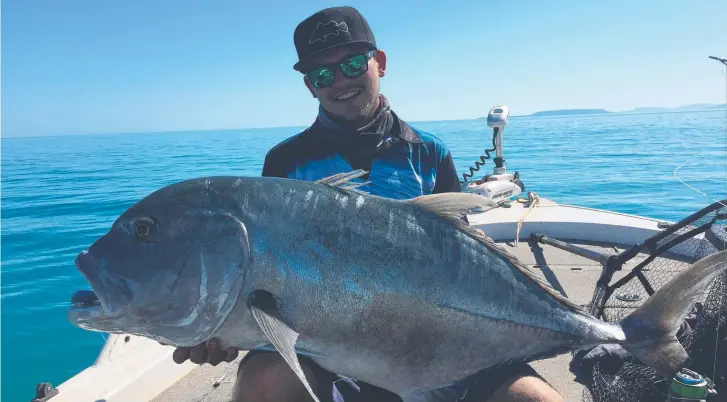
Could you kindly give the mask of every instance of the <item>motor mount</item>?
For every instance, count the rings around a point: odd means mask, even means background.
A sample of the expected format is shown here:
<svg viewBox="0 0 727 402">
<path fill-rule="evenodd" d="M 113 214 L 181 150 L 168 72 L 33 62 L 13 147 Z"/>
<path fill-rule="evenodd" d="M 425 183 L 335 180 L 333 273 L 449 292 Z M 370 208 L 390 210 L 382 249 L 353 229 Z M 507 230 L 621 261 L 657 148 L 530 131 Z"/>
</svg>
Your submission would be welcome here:
<svg viewBox="0 0 727 402">
<path fill-rule="evenodd" d="M 487 118 L 487 125 L 493 129 L 493 149 L 489 149 L 485 151 L 487 157 L 483 156 L 479 159 L 483 162 L 476 161 L 474 167 L 470 168 L 470 172 L 469 177 L 473 177 L 473 173 L 479 170 L 489 156 L 489 152 L 495 151 L 496 155 L 493 161 L 494 163 L 493 173 L 490 175 L 485 175 L 482 179 L 466 182 L 467 174 L 463 175 L 465 180 L 462 184 L 462 191 L 479 194 L 497 203 L 506 202 L 524 192 L 525 186 L 519 178 L 519 174 L 516 171 L 515 174 L 508 173 L 504 162 L 502 142 L 502 133 L 509 119 L 509 109 L 507 105 L 496 105 L 490 109 Z"/>
</svg>

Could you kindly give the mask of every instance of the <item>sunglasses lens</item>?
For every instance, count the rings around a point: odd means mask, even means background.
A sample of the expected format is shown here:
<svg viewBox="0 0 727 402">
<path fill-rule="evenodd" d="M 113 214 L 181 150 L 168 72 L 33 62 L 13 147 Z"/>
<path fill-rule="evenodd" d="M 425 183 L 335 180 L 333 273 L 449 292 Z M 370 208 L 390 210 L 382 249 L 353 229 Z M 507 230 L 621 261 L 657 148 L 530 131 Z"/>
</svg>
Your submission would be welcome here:
<svg viewBox="0 0 727 402">
<path fill-rule="evenodd" d="M 315 88 L 321 88 L 329 86 L 333 83 L 335 75 L 335 71 L 328 68 L 320 68 L 308 73 L 309 80 Z"/>
<path fill-rule="evenodd" d="M 342 72 L 346 77 L 351 78 L 359 77 L 368 71 L 368 54 L 359 54 L 351 57 L 340 64 L 340 68 Z M 333 84 L 335 77 L 335 69 L 328 67 L 322 67 L 312 71 L 307 74 L 310 81 L 315 88 L 322 88 L 327 87 Z"/>
<path fill-rule="evenodd" d="M 346 76 L 350 78 L 359 76 L 363 74 L 367 71 L 368 64 L 368 60 L 366 55 L 357 55 L 350 58 L 341 64 L 341 70 Z"/>
</svg>

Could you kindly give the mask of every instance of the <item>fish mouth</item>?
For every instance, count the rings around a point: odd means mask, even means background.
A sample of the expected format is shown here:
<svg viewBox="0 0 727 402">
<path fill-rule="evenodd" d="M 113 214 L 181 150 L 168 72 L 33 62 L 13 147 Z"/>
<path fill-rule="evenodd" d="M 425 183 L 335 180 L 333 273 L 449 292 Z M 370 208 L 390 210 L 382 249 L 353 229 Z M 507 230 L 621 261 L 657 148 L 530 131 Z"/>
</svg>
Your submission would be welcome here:
<svg viewBox="0 0 727 402">
<path fill-rule="evenodd" d="M 89 329 L 98 329 L 91 326 L 95 323 L 119 318 L 123 312 L 121 308 L 114 308 L 115 303 L 111 303 L 111 290 L 115 290 L 115 294 L 124 295 L 128 294 L 128 287 L 121 281 L 117 280 L 109 281 L 110 277 L 101 275 L 102 267 L 88 251 L 82 251 L 75 260 L 75 265 L 88 282 L 92 290 L 77 290 L 71 297 L 71 305 L 68 310 L 69 320 L 75 325 Z"/>
<path fill-rule="evenodd" d="M 95 292 L 91 290 L 77 290 L 71 297 L 71 305 L 68 312 L 74 317 L 73 321 L 80 322 L 95 318 L 102 318 L 105 316 L 104 312 L 104 308 Z"/>
</svg>

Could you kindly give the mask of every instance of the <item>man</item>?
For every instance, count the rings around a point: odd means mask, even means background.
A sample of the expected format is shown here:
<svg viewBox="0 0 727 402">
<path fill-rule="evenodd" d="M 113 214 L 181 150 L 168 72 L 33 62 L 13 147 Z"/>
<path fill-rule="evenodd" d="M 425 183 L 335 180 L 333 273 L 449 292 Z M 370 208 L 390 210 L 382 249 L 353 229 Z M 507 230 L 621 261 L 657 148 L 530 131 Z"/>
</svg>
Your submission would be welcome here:
<svg viewBox="0 0 727 402">
<path fill-rule="evenodd" d="M 304 75 L 304 81 L 312 96 L 320 102 L 318 117 L 309 128 L 275 146 L 266 156 L 262 175 L 312 181 L 337 173 L 363 169 L 369 172 L 367 179 L 372 183 L 359 188 L 372 194 L 399 199 L 411 198 L 426 194 L 461 191 L 452 158 L 446 146 L 436 137 L 412 128 L 392 111 L 386 98 L 380 94 L 380 80 L 386 72 L 386 54 L 377 48 L 373 33 L 365 19 L 353 8 L 341 7 L 322 10 L 300 23 L 293 34 L 299 60 L 293 67 Z M 241 401 L 311 401 L 307 391 L 281 356 L 275 352 L 253 351 L 246 355 L 239 367 L 236 398 Z M 466 401 L 479 402 L 487 400 L 550 401 L 561 400 L 556 392 L 541 380 L 528 365 L 515 365 L 486 376 L 474 376 L 442 393 L 442 400 L 454 401 L 466 393 Z M 321 401 L 347 402 L 356 401 L 400 401 L 399 397 L 377 387 L 343 378 L 324 370 L 305 357 L 299 356 L 305 374 Z M 175 351 L 175 361 L 180 363 L 188 359 L 198 364 L 208 362 L 214 365 L 236 359 L 237 350 L 220 351 L 216 339 L 194 348 L 180 348 Z"/>
</svg>

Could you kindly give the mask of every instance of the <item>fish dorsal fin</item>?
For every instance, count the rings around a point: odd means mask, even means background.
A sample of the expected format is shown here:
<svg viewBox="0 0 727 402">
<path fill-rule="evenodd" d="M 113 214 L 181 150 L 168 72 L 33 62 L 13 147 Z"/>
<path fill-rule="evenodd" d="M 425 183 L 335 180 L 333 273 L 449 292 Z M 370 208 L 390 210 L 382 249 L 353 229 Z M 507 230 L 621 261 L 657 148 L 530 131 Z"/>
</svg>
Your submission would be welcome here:
<svg viewBox="0 0 727 402">
<path fill-rule="evenodd" d="M 471 226 L 460 218 L 466 215 L 477 212 L 484 212 L 499 206 L 491 200 L 476 194 L 466 193 L 440 193 L 431 195 L 420 196 L 407 201 L 408 202 L 438 215 L 453 223 L 459 229 L 481 244 L 505 258 L 510 263 L 520 272 L 544 289 L 557 300 L 572 310 L 577 313 L 588 314 L 583 308 L 557 291 L 548 283 L 535 274 L 531 269 L 503 247 L 497 244 L 482 231 Z"/>
<path fill-rule="evenodd" d="M 353 180 L 361 177 L 367 174 L 368 172 L 362 169 L 358 169 L 353 171 L 340 173 L 325 177 L 315 181 L 315 183 L 329 185 L 327 186 L 338 187 L 348 184 Z"/>
<path fill-rule="evenodd" d="M 483 212 L 497 207 L 498 205 L 490 199 L 475 194 L 467 193 L 440 193 L 420 196 L 407 201 L 436 214 L 450 219 L 459 220 L 468 214 L 479 212 Z"/>
<path fill-rule="evenodd" d="M 549 283 L 540 277 L 535 273 L 525 264 L 503 247 L 495 243 L 491 238 L 487 237 L 480 231 L 462 222 L 462 226 L 466 226 L 473 238 L 504 257 L 509 262 L 519 271 L 541 287 L 557 300 L 576 313 L 591 315 L 579 305 L 572 300 L 563 295 L 558 291 Z"/>
<path fill-rule="evenodd" d="M 370 181 L 364 182 L 355 182 L 351 181 L 366 175 L 368 172 L 362 169 L 358 169 L 353 171 L 335 174 L 330 176 L 325 177 L 315 181 L 318 184 L 322 184 L 342 192 L 353 191 L 359 193 L 364 194 L 366 193 L 356 188 L 370 183 Z"/>
</svg>

